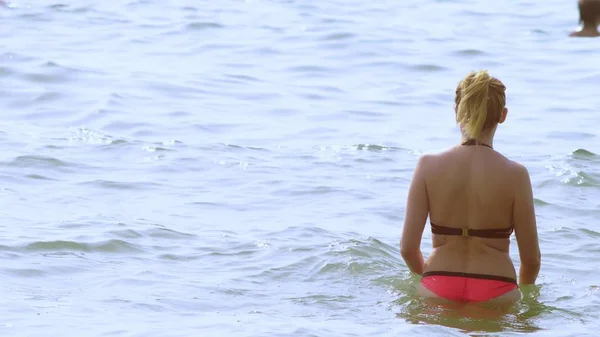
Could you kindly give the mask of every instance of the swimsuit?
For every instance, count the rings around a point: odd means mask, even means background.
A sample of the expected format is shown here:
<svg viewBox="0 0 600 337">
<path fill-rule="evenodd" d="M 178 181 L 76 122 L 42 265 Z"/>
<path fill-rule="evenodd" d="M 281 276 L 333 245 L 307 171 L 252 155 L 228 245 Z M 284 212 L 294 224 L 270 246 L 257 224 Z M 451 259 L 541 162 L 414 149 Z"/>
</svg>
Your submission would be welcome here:
<svg viewBox="0 0 600 337">
<path fill-rule="evenodd" d="M 440 271 L 436 272 L 425 272 L 421 281 L 421 285 L 436 295 L 443 298 L 459 302 L 480 302 L 487 301 L 507 293 L 518 288 L 516 280 L 511 278 L 492 275 L 475 274 L 456 272 L 447 272 Z"/>
<path fill-rule="evenodd" d="M 501 276 L 445 271 L 431 271 L 423 274 L 421 285 L 438 296 L 451 300 L 461 302 L 479 302 L 489 300 L 507 293 L 515 289 L 518 289 L 518 285 L 515 279 Z M 480 229 L 454 228 L 441 226 L 431 223 L 431 229 L 433 234 L 444 235 L 454 235 L 468 237 L 493 238 L 509 238 L 513 231 L 512 227 L 500 229 Z M 483 145 L 491 148 L 489 145 L 478 143 L 474 140 L 470 139 L 461 145 Z"/>
</svg>

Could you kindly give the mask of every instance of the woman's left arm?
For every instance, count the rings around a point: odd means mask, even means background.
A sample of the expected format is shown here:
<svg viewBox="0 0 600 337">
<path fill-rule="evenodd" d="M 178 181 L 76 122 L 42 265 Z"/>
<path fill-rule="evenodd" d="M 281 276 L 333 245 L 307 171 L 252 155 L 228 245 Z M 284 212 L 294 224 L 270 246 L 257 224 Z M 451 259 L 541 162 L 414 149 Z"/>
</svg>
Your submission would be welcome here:
<svg viewBox="0 0 600 337">
<path fill-rule="evenodd" d="M 418 275 L 422 275 L 424 267 L 424 259 L 420 247 L 422 236 L 429 212 L 429 207 L 425 176 L 425 169 L 427 165 L 428 156 L 424 155 L 418 160 L 409 189 L 407 201 L 405 219 L 400 245 L 401 255 L 410 270 Z"/>
</svg>

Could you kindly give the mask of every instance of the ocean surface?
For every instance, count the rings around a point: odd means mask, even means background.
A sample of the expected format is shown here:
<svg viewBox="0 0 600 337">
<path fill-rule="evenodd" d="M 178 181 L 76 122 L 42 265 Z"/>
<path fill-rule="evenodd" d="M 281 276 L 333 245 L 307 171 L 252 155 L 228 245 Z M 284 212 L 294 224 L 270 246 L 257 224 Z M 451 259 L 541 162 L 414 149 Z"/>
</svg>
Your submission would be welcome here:
<svg viewBox="0 0 600 337">
<path fill-rule="evenodd" d="M 474 1 L 470 0 L 376 1 L 339 0 L 99 1 L 14 0 L 0 7 L 0 264 L 0 336 L 147 336 L 166 337 L 209 336 L 597 336 L 600 322 L 600 39 L 566 38 L 579 22 L 576 1 Z M 523 300 L 501 315 L 492 308 L 451 307 L 424 303 L 415 295 L 419 278 L 411 275 L 398 253 L 409 181 L 419 155 L 451 147 L 460 141 L 452 110 L 455 86 L 470 70 L 486 69 L 506 83 L 509 116 L 497 133 L 495 149 L 528 167 L 533 184 L 543 264 L 537 286 L 523 288 Z M 426 226 L 422 249 L 429 253 L 431 234 Z M 518 269 L 519 259 L 513 235 L 510 252 Z"/>
</svg>

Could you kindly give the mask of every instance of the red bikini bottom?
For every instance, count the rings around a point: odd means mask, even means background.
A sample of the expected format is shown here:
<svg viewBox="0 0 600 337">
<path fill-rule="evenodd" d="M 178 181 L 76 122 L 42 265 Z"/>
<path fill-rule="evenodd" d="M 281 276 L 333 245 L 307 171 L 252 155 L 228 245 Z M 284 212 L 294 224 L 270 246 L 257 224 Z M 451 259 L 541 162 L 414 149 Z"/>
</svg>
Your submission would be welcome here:
<svg viewBox="0 0 600 337">
<path fill-rule="evenodd" d="M 424 287 L 438 296 L 451 300 L 461 302 L 479 302 L 489 300 L 507 293 L 518 288 L 517 281 L 511 278 L 499 276 L 478 274 L 463 273 L 457 272 L 436 271 L 424 273 L 421 282 Z"/>
</svg>

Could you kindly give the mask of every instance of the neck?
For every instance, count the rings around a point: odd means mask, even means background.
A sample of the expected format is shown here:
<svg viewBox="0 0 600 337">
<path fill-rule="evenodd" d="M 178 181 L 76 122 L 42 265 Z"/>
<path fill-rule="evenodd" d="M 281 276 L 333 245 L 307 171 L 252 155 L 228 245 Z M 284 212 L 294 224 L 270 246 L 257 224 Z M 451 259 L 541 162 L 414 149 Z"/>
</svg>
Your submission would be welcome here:
<svg viewBox="0 0 600 337">
<path fill-rule="evenodd" d="M 476 143 L 479 144 L 483 144 L 493 147 L 493 136 L 483 135 L 478 139 L 477 138 Z M 466 137 L 464 134 L 461 138 L 461 144 L 462 144 L 474 138 Z"/>
</svg>

